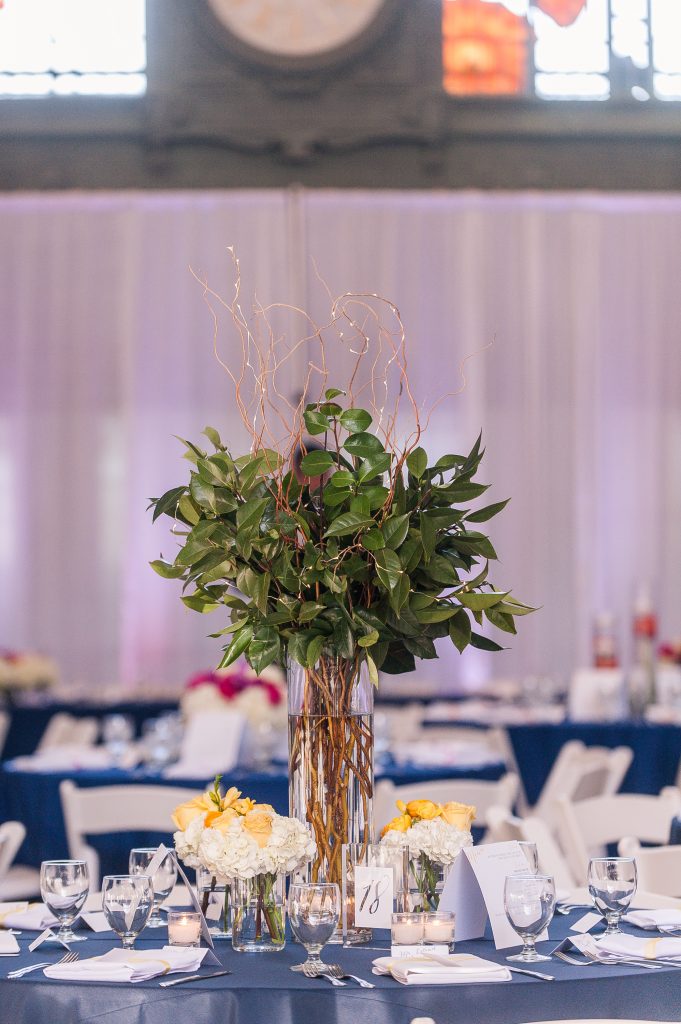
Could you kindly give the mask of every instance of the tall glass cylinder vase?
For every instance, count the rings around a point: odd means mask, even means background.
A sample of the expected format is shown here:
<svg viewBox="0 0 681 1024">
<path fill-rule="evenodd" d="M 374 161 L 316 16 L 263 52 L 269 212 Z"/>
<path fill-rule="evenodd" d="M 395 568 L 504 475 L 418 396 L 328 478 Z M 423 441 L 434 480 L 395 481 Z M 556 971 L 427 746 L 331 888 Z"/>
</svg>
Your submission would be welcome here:
<svg viewBox="0 0 681 1024">
<path fill-rule="evenodd" d="M 366 664 L 360 653 L 351 660 L 324 651 L 313 669 L 305 669 L 290 660 L 288 667 L 289 734 L 289 790 L 291 815 L 310 824 L 317 847 L 316 855 L 309 867 L 310 880 L 342 883 L 342 849 L 344 844 L 369 844 L 373 838 L 373 689 Z"/>
</svg>

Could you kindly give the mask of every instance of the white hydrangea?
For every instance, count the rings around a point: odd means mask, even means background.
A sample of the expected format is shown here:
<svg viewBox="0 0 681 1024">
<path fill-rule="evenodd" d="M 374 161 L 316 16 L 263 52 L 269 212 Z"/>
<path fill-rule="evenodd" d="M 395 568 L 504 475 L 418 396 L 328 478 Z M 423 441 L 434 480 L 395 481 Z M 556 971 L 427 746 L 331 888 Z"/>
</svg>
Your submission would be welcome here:
<svg viewBox="0 0 681 1024">
<path fill-rule="evenodd" d="M 204 827 L 205 815 L 195 818 L 184 832 L 176 832 L 174 838 L 178 856 L 190 867 L 204 866 L 214 876 L 224 879 L 247 879 L 263 873 L 288 874 L 301 868 L 315 855 L 315 844 L 308 827 L 296 819 L 275 814 L 272 817 L 272 830 L 266 845 L 262 848 L 244 826 L 242 817 L 236 817 L 224 831 Z"/>
<path fill-rule="evenodd" d="M 421 820 L 415 823 L 405 832 L 394 830 L 388 831 L 381 841 L 382 845 L 409 849 L 411 856 L 425 854 L 430 860 L 445 866 L 451 865 L 463 848 L 473 845 L 471 832 L 449 824 L 443 818 L 439 817 L 431 820 Z"/>
</svg>

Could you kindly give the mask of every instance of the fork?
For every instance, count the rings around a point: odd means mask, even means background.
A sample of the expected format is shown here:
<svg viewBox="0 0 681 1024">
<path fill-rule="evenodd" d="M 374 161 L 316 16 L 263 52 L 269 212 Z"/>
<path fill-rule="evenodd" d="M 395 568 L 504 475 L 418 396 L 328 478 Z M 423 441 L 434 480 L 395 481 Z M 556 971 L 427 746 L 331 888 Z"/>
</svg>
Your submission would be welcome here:
<svg viewBox="0 0 681 1024">
<path fill-rule="evenodd" d="M 553 955 L 569 964 L 582 967 L 586 967 L 595 965 L 597 961 L 595 960 L 580 960 L 567 954 L 560 950 L 554 950 Z"/>
<path fill-rule="evenodd" d="M 332 975 L 331 970 L 333 968 L 339 967 L 339 965 L 325 965 L 326 969 L 322 971 L 315 967 L 303 965 L 302 972 L 305 977 L 314 979 L 317 978 L 324 978 L 337 987 L 345 987 L 345 982 Z"/>
<path fill-rule="evenodd" d="M 74 963 L 80 958 L 78 952 L 68 952 L 59 960 L 53 963 L 49 962 L 40 963 L 32 965 L 10 972 L 7 976 L 7 978 L 15 979 L 20 978 L 31 972 L 51 966 Z"/>
<path fill-rule="evenodd" d="M 354 980 L 360 987 L 372 989 L 375 988 L 375 985 L 357 976 L 349 974 L 343 972 L 342 968 L 337 964 L 330 964 L 326 975 L 341 981 L 346 980 Z"/>
</svg>

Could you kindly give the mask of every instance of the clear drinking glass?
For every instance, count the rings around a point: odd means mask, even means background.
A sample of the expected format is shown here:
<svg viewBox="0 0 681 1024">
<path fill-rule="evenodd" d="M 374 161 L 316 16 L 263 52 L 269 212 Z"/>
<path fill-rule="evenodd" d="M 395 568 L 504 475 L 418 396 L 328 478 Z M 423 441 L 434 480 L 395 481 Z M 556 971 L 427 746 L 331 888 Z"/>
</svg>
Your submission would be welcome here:
<svg viewBox="0 0 681 1024">
<path fill-rule="evenodd" d="M 295 972 L 310 969 L 322 973 L 326 968 L 319 955 L 322 949 L 332 936 L 340 919 L 341 903 L 339 886 L 335 883 L 292 883 L 289 890 L 288 901 L 289 920 L 293 933 L 306 950 L 309 958 L 302 964 L 294 965 L 290 969 Z"/>
<path fill-rule="evenodd" d="M 548 925 L 553 917 L 556 899 L 555 884 L 553 877 L 539 874 L 520 874 L 506 877 L 504 892 L 504 906 L 508 921 L 524 942 L 522 952 L 506 958 L 524 962 L 533 962 L 549 960 L 549 956 L 539 954 L 535 947 L 536 938 Z"/>
<path fill-rule="evenodd" d="M 102 728 L 102 739 L 107 750 L 116 764 L 120 764 L 128 750 L 135 735 L 135 724 L 132 716 L 121 714 L 111 714 L 104 717 Z"/>
<path fill-rule="evenodd" d="M 102 882 L 102 905 L 104 913 L 112 929 L 121 937 L 123 948 L 132 949 L 137 936 L 147 924 L 152 911 L 154 896 L 151 879 L 146 875 L 132 875 L 105 876 Z"/>
<path fill-rule="evenodd" d="M 152 877 L 151 877 L 154 895 L 154 901 L 151 915 L 147 923 L 147 927 L 160 927 L 166 924 L 160 913 L 160 909 L 163 903 L 172 892 L 176 883 L 178 871 L 174 852 L 170 850 Z M 148 866 L 157 852 L 156 848 L 133 848 L 129 856 L 129 870 L 131 875 L 148 875 Z"/>
<path fill-rule="evenodd" d="M 528 841 L 518 841 L 518 844 L 521 848 L 524 854 L 528 864 L 528 871 L 532 874 L 539 874 L 539 864 L 538 851 L 536 843 Z"/>
<path fill-rule="evenodd" d="M 637 889 L 637 872 L 635 858 L 593 858 L 589 861 L 587 882 L 589 890 L 597 910 L 605 917 L 607 924 L 605 935 L 620 934 L 619 921 L 628 908 Z"/>
<path fill-rule="evenodd" d="M 42 899 L 50 912 L 59 919 L 60 925 L 57 937 L 66 944 L 75 941 L 84 941 L 85 937 L 74 933 L 72 927 L 85 903 L 89 889 L 89 875 L 87 863 L 81 860 L 68 860 L 64 861 L 42 861 L 40 872 L 40 887 Z"/>
</svg>

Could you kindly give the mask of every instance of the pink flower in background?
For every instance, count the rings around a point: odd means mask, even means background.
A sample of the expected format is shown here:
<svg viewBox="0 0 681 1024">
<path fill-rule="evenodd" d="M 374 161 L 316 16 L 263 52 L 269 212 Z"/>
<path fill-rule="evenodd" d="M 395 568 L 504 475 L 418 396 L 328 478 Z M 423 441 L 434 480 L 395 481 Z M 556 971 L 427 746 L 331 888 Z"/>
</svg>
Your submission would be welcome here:
<svg viewBox="0 0 681 1024">
<path fill-rule="evenodd" d="M 266 676 L 258 677 L 245 661 L 239 661 L 225 669 L 200 672 L 191 677 L 186 686 L 186 690 L 191 691 L 203 686 L 214 686 L 225 701 L 235 700 L 248 689 L 259 688 L 272 708 L 280 705 L 284 699 L 284 682 L 282 673 L 275 669 L 266 669 Z"/>
</svg>

